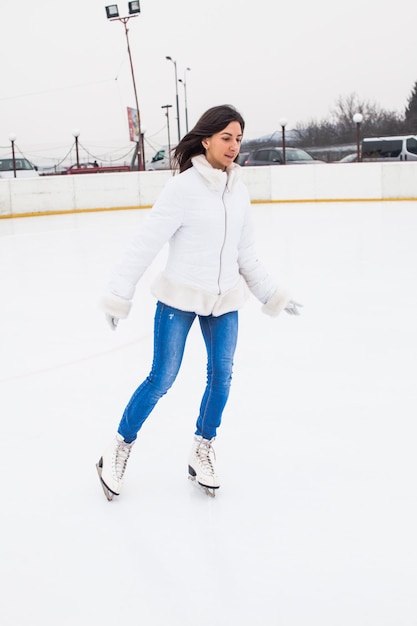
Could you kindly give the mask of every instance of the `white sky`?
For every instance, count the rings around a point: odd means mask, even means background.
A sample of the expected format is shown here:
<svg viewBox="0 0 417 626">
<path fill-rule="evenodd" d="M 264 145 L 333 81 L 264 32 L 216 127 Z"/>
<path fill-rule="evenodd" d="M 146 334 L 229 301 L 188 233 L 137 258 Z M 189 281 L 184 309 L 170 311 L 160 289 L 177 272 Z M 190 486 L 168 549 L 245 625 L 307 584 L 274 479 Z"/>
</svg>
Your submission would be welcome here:
<svg viewBox="0 0 417 626">
<path fill-rule="evenodd" d="M 377 4 L 354 0 L 342 4 L 329 0 L 301 0 L 279 4 L 268 0 L 175 0 L 141 0 L 141 15 L 129 22 L 130 35 L 143 129 L 151 145 L 167 143 L 166 120 L 161 105 L 171 104 L 171 137 L 176 140 L 175 83 L 174 65 L 164 58 L 167 54 L 177 61 L 178 77 L 183 78 L 187 66 L 187 91 L 190 126 L 211 105 L 231 102 L 242 112 L 247 122 L 246 137 L 256 137 L 278 129 L 280 117 L 287 117 L 290 128 L 300 122 L 327 117 L 339 96 L 357 92 L 360 99 L 370 100 L 389 110 L 402 111 L 417 77 L 413 29 L 417 16 L 417 6 L 414 0 L 382 0 Z M 123 24 L 107 22 L 105 12 L 106 0 L 74 0 L 58 3 L 54 0 L 22 1 L 3 0 L 0 21 L 0 48 L 2 59 L 0 102 L 0 148 L 2 155 L 9 146 L 9 133 L 15 132 L 17 146 L 36 163 L 53 156 L 62 158 L 73 144 L 72 130 L 79 128 L 81 144 L 98 157 L 113 158 L 115 148 L 119 156 L 130 148 L 126 111 L 127 106 L 135 106 Z M 179 84 L 182 131 L 185 130 L 183 87 Z M 127 15 L 127 0 L 119 3 L 120 15 Z"/>
</svg>

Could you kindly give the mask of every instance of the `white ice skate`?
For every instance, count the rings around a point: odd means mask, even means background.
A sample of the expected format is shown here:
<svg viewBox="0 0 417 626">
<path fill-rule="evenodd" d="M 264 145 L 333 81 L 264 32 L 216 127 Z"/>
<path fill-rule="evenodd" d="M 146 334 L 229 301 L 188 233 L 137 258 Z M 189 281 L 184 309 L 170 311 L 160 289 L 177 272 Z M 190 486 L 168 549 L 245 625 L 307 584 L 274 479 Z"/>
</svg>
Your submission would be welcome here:
<svg viewBox="0 0 417 626">
<path fill-rule="evenodd" d="M 216 474 L 214 462 L 215 460 L 215 453 L 212 445 L 214 438 L 210 440 L 204 438 L 200 436 L 195 436 L 194 441 L 189 460 L 189 479 L 196 482 L 204 491 L 209 496 L 214 497 L 216 491 L 220 486 L 219 480 Z"/>
<path fill-rule="evenodd" d="M 111 501 L 114 495 L 119 495 L 123 482 L 123 477 L 125 472 L 128 459 L 134 442 L 130 443 L 126 443 L 121 435 L 117 434 L 111 445 L 106 450 L 96 465 L 102 487 L 107 499 Z"/>
</svg>

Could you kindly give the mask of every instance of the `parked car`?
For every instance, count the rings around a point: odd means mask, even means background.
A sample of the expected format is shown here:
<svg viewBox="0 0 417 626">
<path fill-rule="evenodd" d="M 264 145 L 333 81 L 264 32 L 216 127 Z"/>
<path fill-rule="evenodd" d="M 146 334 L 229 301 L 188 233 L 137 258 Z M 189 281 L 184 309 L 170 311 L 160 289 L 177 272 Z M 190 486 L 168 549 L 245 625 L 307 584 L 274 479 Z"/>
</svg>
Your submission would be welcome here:
<svg viewBox="0 0 417 626">
<path fill-rule="evenodd" d="M 236 160 L 236 163 L 242 166 L 243 165 L 244 165 L 246 160 L 249 156 L 250 152 L 240 152 Z"/>
<path fill-rule="evenodd" d="M 417 161 L 417 136 L 413 135 L 406 135 L 404 136 L 393 136 L 369 138 L 364 138 L 362 142 L 362 161 Z"/>
<path fill-rule="evenodd" d="M 130 166 L 126 165 L 114 165 L 104 166 L 100 165 L 96 162 L 90 162 L 80 163 L 79 165 L 75 164 L 72 165 L 65 170 L 60 173 L 65 174 L 78 174 L 101 173 L 105 173 L 124 172 L 131 171 Z"/>
<path fill-rule="evenodd" d="M 240 164 L 247 166 L 281 165 L 284 161 L 282 147 L 270 147 L 268 148 L 260 148 L 250 152 L 246 159 Z M 324 162 L 315 159 L 305 151 L 298 148 L 289 147 L 285 149 L 286 164 L 311 164 L 322 163 Z"/>
<path fill-rule="evenodd" d="M 85 163 L 73 164 L 64 170 L 63 173 L 71 173 L 75 170 L 83 169 L 88 169 L 90 170 L 99 167 L 97 162 L 83 162 Z"/>
<path fill-rule="evenodd" d="M 36 167 L 25 158 L 19 157 L 15 159 L 16 177 L 23 178 L 31 177 L 35 177 L 39 176 L 39 174 Z M 0 158 L 0 178 L 14 178 L 14 167 L 13 158 Z"/>
<path fill-rule="evenodd" d="M 356 153 L 351 153 L 345 156 L 338 161 L 335 162 L 342 163 L 346 163 L 357 162 L 357 153 L 355 152 Z"/>
<path fill-rule="evenodd" d="M 145 169 L 149 171 L 160 170 L 167 170 L 172 169 L 172 159 L 173 153 L 171 148 L 171 163 L 169 157 L 169 151 L 167 147 L 165 147 L 158 150 L 150 160 L 146 162 Z"/>
</svg>

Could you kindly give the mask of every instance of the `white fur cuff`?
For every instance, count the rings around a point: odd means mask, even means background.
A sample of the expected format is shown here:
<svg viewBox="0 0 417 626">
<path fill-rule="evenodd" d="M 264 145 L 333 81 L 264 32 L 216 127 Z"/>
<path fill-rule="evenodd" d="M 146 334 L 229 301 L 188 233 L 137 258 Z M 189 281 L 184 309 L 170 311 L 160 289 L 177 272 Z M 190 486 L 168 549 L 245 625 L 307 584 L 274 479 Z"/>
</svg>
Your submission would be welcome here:
<svg viewBox="0 0 417 626">
<path fill-rule="evenodd" d="M 289 292 L 285 291 L 280 291 L 276 290 L 266 304 L 264 304 L 262 308 L 262 312 L 272 317 L 277 317 L 280 313 L 285 307 L 291 299 Z"/>
<path fill-rule="evenodd" d="M 104 312 L 113 317 L 120 319 L 124 319 L 128 317 L 130 311 L 132 306 L 132 302 L 114 294 L 108 293 L 103 296 L 100 301 L 100 307 Z"/>
</svg>

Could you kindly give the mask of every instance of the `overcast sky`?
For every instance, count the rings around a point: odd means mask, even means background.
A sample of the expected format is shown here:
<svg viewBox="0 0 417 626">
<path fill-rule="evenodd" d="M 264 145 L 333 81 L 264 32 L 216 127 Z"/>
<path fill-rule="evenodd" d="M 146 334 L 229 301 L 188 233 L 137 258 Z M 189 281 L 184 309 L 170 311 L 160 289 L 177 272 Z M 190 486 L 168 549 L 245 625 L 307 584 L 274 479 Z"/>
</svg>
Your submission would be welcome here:
<svg viewBox="0 0 417 626">
<path fill-rule="evenodd" d="M 361 100 L 369 100 L 386 109 L 402 112 L 417 78 L 414 34 L 417 12 L 416 0 L 381 0 L 377 3 L 352 0 L 343 4 L 332 0 L 303 0 L 281 3 L 270 0 L 141 0 L 141 14 L 128 23 L 143 128 L 149 157 L 153 147 L 167 142 L 166 120 L 161 105 L 172 104 L 170 119 L 172 141 L 176 141 L 175 77 L 174 64 L 164 58 L 168 55 L 177 61 L 178 78 L 186 78 L 190 127 L 203 111 L 216 104 L 233 103 L 246 118 L 246 137 L 255 137 L 276 131 L 281 117 L 288 118 L 288 128 L 312 119 L 319 120 L 329 116 L 339 96 L 356 93 Z M 130 149 L 126 109 L 135 105 L 123 24 L 106 20 L 105 0 L 73 0 L 66 2 L 51 0 L 2 0 L 0 21 L 1 79 L 0 102 L 0 154 L 4 155 L 9 145 L 9 133 L 16 133 L 16 146 L 35 162 L 64 156 L 74 142 L 72 131 L 79 128 L 81 144 L 100 158 L 112 158 Z M 181 132 L 185 131 L 183 85 L 179 84 Z M 118 2 L 120 15 L 128 14 L 128 0 Z"/>
</svg>

